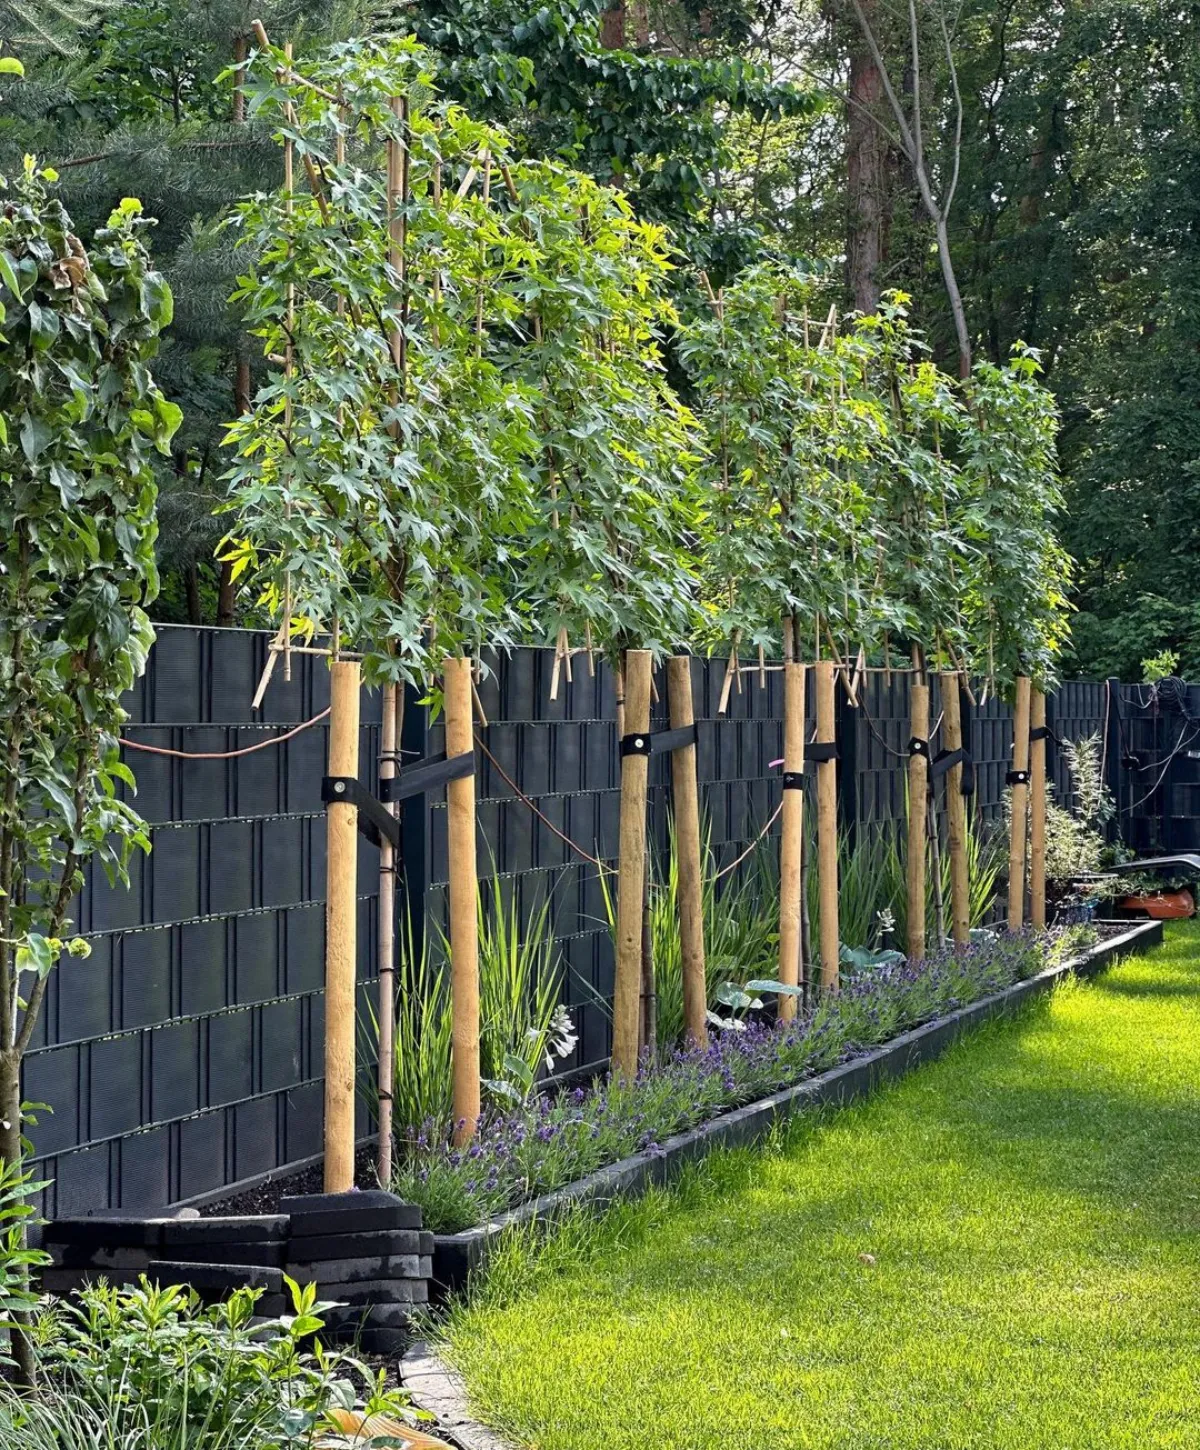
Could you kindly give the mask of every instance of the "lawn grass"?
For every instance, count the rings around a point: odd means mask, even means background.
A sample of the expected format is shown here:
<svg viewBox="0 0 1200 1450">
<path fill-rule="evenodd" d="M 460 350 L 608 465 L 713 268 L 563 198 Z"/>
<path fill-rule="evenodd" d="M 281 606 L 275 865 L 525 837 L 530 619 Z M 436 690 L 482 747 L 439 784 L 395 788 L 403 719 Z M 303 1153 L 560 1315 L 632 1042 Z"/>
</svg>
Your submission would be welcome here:
<svg viewBox="0 0 1200 1450">
<path fill-rule="evenodd" d="M 1015 1019 L 990 1025 L 933 1064 L 856 1108 L 795 1126 L 769 1149 L 715 1155 L 676 1190 L 617 1208 L 598 1221 L 580 1213 L 539 1253 L 529 1239 L 513 1240 L 473 1302 L 452 1314 L 446 1339 L 482 1417 L 536 1450 L 1120 1450 L 1200 1446 L 1200 926 L 1174 926 L 1162 951 L 1121 965 L 1090 985 L 1068 984 Z"/>
</svg>

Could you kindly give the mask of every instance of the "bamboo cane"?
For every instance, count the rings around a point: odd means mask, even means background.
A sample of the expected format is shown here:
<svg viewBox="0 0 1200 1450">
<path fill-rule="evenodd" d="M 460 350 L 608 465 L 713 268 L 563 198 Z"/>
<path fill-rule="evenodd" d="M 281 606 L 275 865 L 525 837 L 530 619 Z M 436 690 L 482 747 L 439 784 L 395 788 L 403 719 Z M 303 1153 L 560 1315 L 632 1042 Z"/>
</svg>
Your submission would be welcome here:
<svg viewBox="0 0 1200 1450">
<path fill-rule="evenodd" d="M 617 932 L 613 1016 L 612 1069 L 614 1076 L 633 1078 L 637 1068 L 639 1033 L 639 1005 L 642 970 L 642 920 L 646 862 L 646 810 L 649 756 L 642 753 L 622 756 L 620 815 L 619 872 L 617 894 Z M 630 739 L 648 737 L 650 721 L 651 652 L 646 650 L 629 650 L 625 652 L 622 733 Z"/>
<path fill-rule="evenodd" d="M 907 950 L 910 960 L 917 961 L 924 958 L 926 949 L 926 855 L 928 778 L 929 762 L 926 753 L 914 750 L 908 760 L 907 865 Z M 910 729 L 913 739 L 928 743 L 930 718 L 930 690 L 923 676 L 914 675 L 910 687 Z"/>
<path fill-rule="evenodd" d="M 454 1139 L 460 1144 L 469 1140 L 476 1130 L 480 1113 L 480 1030 L 475 799 L 475 777 L 469 774 L 447 784 L 452 1026 Z M 471 661 L 463 656 L 444 660 L 446 754 L 449 759 L 474 750 L 472 676 Z"/>
<path fill-rule="evenodd" d="M 707 1045 L 707 1000 L 701 841 L 696 745 L 690 743 L 672 752 L 672 780 L 678 872 L 678 899 L 685 1033 L 692 1045 L 702 1048 Z M 694 726 L 693 688 L 690 656 L 680 655 L 667 660 L 667 670 L 671 728 L 682 729 Z"/>
<path fill-rule="evenodd" d="M 377 1078 L 378 1088 L 378 1151 L 377 1172 L 380 1182 L 386 1186 L 390 1180 L 392 1168 L 392 1101 L 395 1055 L 395 960 L 397 869 L 396 853 L 390 841 L 383 837 L 380 844 L 378 912 L 378 1010 L 379 1026 Z M 403 706 L 403 694 L 394 683 L 383 687 L 379 777 L 382 781 L 396 777 L 399 760 L 399 727 Z M 399 806 L 393 802 L 386 807 L 394 817 L 399 815 Z"/>
<path fill-rule="evenodd" d="M 803 824 L 804 792 L 803 788 L 806 666 L 801 662 L 788 657 L 784 671 L 784 773 L 796 782 L 789 788 L 786 784 L 782 796 L 780 858 L 779 980 L 785 984 L 799 986 L 802 980 L 802 962 Z M 779 1017 L 788 1021 L 797 1014 L 797 999 L 784 994 L 779 1001 Z M 785 632 L 790 636 L 792 627 L 790 619 L 785 622 Z"/>
<path fill-rule="evenodd" d="M 822 990 L 836 993 L 839 983 L 839 930 L 836 760 L 831 759 L 817 763 L 819 925 L 819 942 Z M 819 744 L 835 743 L 835 701 L 836 663 L 831 660 L 818 660 L 814 668 L 816 688 L 816 739 Z"/>
<path fill-rule="evenodd" d="M 324 1189 L 330 1193 L 349 1192 L 354 1186 L 355 1146 L 355 1069 L 357 925 L 357 808 L 351 803 L 332 802 L 327 808 L 327 863 L 325 1005 Z M 331 667 L 331 695 L 329 773 L 331 777 L 358 778 L 359 761 L 360 665 L 351 661 L 335 661 Z"/>
<path fill-rule="evenodd" d="M 1014 784 L 1011 788 L 1011 818 L 1008 899 L 1008 926 L 1010 931 L 1020 931 L 1024 920 L 1026 845 L 1028 818 L 1028 784 Z M 1028 677 L 1020 676 L 1016 681 L 1013 728 L 1013 749 L 1012 770 L 1018 773 L 1027 773 L 1029 766 L 1031 682 Z"/>
<path fill-rule="evenodd" d="M 1030 909 L 1030 923 L 1036 930 L 1043 931 L 1046 927 L 1046 741 L 1043 737 L 1030 742 Z M 1035 688 L 1031 690 L 1030 722 L 1032 731 L 1044 729 L 1046 722 L 1046 699 L 1043 690 Z"/>
</svg>

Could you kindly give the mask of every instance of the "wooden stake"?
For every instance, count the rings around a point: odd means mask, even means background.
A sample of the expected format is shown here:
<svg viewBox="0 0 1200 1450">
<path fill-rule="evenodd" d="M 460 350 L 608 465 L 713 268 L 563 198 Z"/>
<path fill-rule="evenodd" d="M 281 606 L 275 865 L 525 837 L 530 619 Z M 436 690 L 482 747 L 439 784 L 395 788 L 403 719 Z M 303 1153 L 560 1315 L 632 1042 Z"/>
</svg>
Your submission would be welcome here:
<svg viewBox="0 0 1200 1450">
<path fill-rule="evenodd" d="M 913 752 L 908 761 L 907 860 L 907 954 L 912 961 L 924 959 L 926 948 L 926 853 L 928 777 L 929 763 L 926 753 Z M 928 683 L 915 674 L 910 684 L 910 731 L 914 739 L 928 742 L 930 719 L 930 693 Z"/>
<path fill-rule="evenodd" d="M 480 1020 L 478 950 L 478 897 L 474 775 L 468 775 L 447 784 L 450 940 L 451 966 L 454 1142 L 461 1145 L 475 1135 L 480 1113 Z M 461 657 L 444 660 L 446 756 L 450 758 L 474 750 L 471 660 Z"/>
<path fill-rule="evenodd" d="M 1031 902 L 1030 923 L 1036 930 L 1045 931 L 1046 924 L 1046 739 L 1042 738 L 1030 742 L 1030 896 Z M 1046 699 L 1043 690 L 1032 688 L 1031 694 L 1030 730 L 1044 729 L 1046 722 Z"/>
<path fill-rule="evenodd" d="M 804 767 L 805 705 L 806 666 L 789 658 L 784 665 L 784 730 L 783 769 L 786 776 L 793 776 L 801 783 L 793 788 L 784 787 L 781 812 L 780 875 L 779 979 L 784 984 L 799 986 L 802 980 L 803 811 L 804 805 L 803 775 Z M 797 999 L 783 994 L 779 1000 L 779 1015 L 784 1021 L 794 1018 L 797 1012 Z M 790 635 L 790 618 L 784 627 Z"/>
<path fill-rule="evenodd" d="M 396 852 L 385 837 L 380 844 L 378 911 L 378 1009 L 379 1029 L 378 1052 L 378 1178 L 385 1188 L 390 1182 L 392 1167 L 392 1099 L 395 1053 L 395 956 L 397 873 Z M 381 780 L 393 779 L 398 772 L 400 723 L 403 707 L 403 688 L 390 683 L 383 688 L 379 776 Z M 399 805 L 393 802 L 387 808 L 395 818 L 399 813 Z"/>
<path fill-rule="evenodd" d="M 649 757 L 641 753 L 622 756 L 616 958 L 613 1010 L 612 1070 L 615 1077 L 633 1078 L 637 1069 L 639 1034 L 639 1004 L 642 970 L 642 919 L 646 864 L 646 810 Z M 648 737 L 650 722 L 651 651 L 645 650 L 625 651 L 622 734 L 627 737 Z"/>
<path fill-rule="evenodd" d="M 1026 846 L 1028 807 L 1028 784 L 1016 784 L 1011 787 L 1011 826 L 1009 859 L 1008 926 L 1010 931 L 1020 931 L 1024 920 Z M 1026 773 L 1029 766 L 1031 683 L 1029 677 L 1021 676 L 1016 681 L 1014 710 L 1012 771 Z"/>
<path fill-rule="evenodd" d="M 707 1045 L 707 996 L 703 898 L 704 894 L 696 749 L 693 743 L 672 751 L 672 788 L 678 868 L 678 899 L 685 1033 L 692 1045 L 703 1048 Z M 667 678 L 671 728 L 680 729 L 694 726 L 694 705 L 690 656 L 678 655 L 667 660 Z"/>
<path fill-rule="evenodd" d="M 334 802 L 327 807 L 327 861 L 325 1009 L 324 1188 L 327 1193 L 349 1192 L 355 1185 L 355 1075 L 357 923 L 357 808 L 351 803 Z M 334 777 L 357 778 L 359 767 L 360 669 L 358 662 L 340 661 L 331 665 L 331 694 L 329 774 Z"/>
<path fill-rule="evenodd" d="M 817 762 L 819 925 L 819 942 L 822 990 L 836 993 L 839 983 L 839 937 L 836 761 L 832 760 Z M 814 667 L 816 688 L 816 741 L 821 744 L 835 742 L 835 701 L 836 663 L 831 660 L 819 660 Z"/>
<path fill-rule="evenodd" d="M 952 766 L 945 776 L 945 794 L 950 862 L 952 936 L 956 947 L 965 947 L 969 942 L 970 921 L 969 876 L 967 853 L 967 804 L 962 792 L 963 765 Z M 961 677 L 956 671 L 941 674 L 944 748 L 951 753 L 963 747 L 961 703 Z"/>
</svg>

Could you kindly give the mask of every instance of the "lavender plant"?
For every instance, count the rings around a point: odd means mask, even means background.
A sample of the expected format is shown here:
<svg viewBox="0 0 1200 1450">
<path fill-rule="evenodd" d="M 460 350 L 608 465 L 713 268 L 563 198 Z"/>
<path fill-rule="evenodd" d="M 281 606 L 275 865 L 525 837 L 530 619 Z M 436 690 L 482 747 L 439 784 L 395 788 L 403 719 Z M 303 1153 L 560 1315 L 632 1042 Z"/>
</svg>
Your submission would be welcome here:
<svg viewBox="0 0 1200 1450">
<path fill-rule="evenodd" d="M 848 980 L 837 997 L 828 997 L 787 1024 L 747 1019 L 742 1030 L 714 1033 L 706 1050 L 679 1049 L 663 1062 L 645 1061 L 635 1079 L 625 1082 L 598 1082 L 556 1095 L 542 1094 L 512 1110 L 487 1114 L 469 1148 L 455 1149 L 444 1134 L 429 1125 L 413 1140 L 392 1184 L 400 1195 L 422 1206 L 426 1226 L 438 1232 L 456 1232 L 640 1151 L 659 1152 L 667 1139 L 735 1107 L 794 1084 L 921 1023 L 982 998 L 1034 974 L 1044 964 L 1043 948 L 1029 935 L 1007 934 L 975 940 L 966 950 L 932 955 L 921 962 L 894 961 Z"/>
</svg>

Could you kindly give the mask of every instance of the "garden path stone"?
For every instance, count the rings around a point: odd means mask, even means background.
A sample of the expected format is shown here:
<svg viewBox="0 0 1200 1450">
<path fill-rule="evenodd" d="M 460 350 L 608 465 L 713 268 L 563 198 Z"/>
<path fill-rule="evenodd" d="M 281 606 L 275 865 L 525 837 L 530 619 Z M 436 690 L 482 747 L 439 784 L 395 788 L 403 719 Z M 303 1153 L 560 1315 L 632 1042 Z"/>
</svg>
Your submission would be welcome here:
<svg viewBox="0 0 1200 1450">
<path fill-rule="evenodd" d="M 450 1368 L 426 1341 L 416 1341 L 400 1361 L 399 1371 L 401 1382 L 417 1406 L 435 1415 L 439 1427 L 451 1433 L 465 1450 L 516 1450 L 512 1444 L 471 1417 L 464 1384 L 457 1372 Z"/>
</svg>

